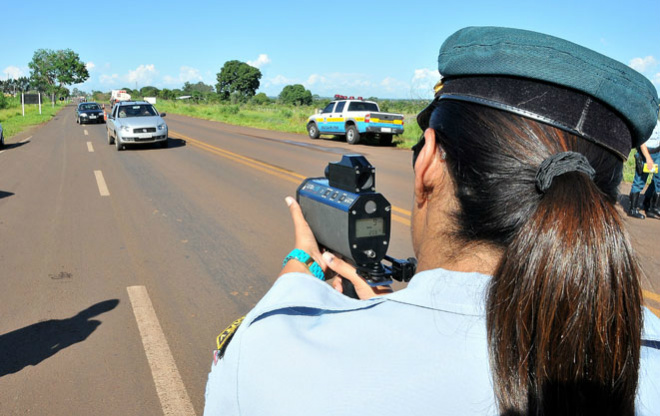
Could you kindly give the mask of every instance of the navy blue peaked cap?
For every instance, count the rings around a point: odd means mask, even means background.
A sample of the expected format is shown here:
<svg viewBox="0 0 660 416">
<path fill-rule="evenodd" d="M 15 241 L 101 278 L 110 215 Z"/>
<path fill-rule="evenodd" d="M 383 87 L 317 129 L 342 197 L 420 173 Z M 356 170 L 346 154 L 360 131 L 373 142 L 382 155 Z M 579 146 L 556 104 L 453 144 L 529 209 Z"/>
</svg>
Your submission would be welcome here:
<svg viewBox="0 0 660 416">
<path fill-rule="evenodd" d="M 645 77 L 624 64 L 586 48 L 559 38 L 531 31 L 497 27 L 467 27 L 453 34 L 444 42 L 440 50 L 438 65 L 442 78 L 433 103 L 418 115 L 418 122 L 423 131 L 427 128 L 434 108 L 438 101 L 448 99 L 473 102 L 528 117 L 573 133 L 607 148 L 625 159 L 632 148 L 640 145 L 648 139 L 656 124 L 659 106 L 658 94 L 652 83 Z"/>
</svg>

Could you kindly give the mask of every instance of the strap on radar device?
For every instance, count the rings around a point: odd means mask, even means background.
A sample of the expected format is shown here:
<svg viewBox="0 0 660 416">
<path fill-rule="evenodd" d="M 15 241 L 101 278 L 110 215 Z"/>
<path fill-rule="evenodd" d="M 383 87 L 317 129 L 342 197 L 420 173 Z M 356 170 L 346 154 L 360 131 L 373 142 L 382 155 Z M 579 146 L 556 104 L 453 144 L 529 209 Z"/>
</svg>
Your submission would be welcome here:
<svg viewBox="0 0 660 416">
<path fill-rule="evenodd" d="M 386 255 L 389 243 L 391 230 L 391 205 L 383 195 L 375 191 L 375 169 L 363 155 L 344 155 L 340 162 L 330 162 L 325 171 L 325 178 L 306 178 L 297 190 L 297 199 L 306 220 L 310 226 L 319 245 L 351 262 L 355 265 L 358 274 L 372 286 L 391 284 L 393 279 L 407 283 L 415 273 L 416 259 L 399 260 Z M 383 265 L 382 260 L 388 261 L 391 265 Z"/>
</svg>

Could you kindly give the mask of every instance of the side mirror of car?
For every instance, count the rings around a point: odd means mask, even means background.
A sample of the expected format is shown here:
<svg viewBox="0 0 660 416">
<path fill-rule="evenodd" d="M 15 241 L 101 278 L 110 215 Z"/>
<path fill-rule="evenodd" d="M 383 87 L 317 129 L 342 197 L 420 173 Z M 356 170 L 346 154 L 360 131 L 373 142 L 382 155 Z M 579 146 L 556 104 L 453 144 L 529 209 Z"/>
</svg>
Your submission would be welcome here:
<svg viewBox="0 0 660 416">
<path fill-rule="evenodd" d="M 165 117 L 166 115 L 166 113 L 160 113 L 160 117 Z"/>
</svg>

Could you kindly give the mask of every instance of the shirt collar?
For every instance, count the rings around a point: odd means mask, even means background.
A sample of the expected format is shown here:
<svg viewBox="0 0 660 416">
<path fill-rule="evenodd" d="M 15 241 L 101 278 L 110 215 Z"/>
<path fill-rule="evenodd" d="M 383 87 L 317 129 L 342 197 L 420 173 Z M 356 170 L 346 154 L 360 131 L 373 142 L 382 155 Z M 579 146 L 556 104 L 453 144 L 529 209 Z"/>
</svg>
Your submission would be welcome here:
<svg viewBox="0 0 660 416">
<path fill-rule="evenodd" d="M 406 289 L 387 295 L 388 299 L 399 302 L 411 304 L 437 310 L 442 310 L 467 315 L 485 315 L 484 309 L 486 292 L 491 278 L 490 276 L 474 272 L 469 273 L 452 271 L 439 268 L 416 273 Z"/>
</svg>

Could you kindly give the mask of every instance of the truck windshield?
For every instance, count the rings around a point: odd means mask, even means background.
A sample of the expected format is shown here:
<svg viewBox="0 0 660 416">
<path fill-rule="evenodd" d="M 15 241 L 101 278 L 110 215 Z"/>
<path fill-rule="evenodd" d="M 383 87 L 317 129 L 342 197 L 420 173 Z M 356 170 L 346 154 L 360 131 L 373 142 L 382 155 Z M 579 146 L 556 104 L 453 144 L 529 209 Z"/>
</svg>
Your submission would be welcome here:
<svg viewBox="0 0 660 416">
<path fill-rule="evenodd" d="M 363 102 L 350 102 L 349 105 L 348 111 L 370 111 L 377 112 L 379 111 L 378 107 L 375 103 Z"/>
<path fill-rule="evenodd" d="M 122 106 L 119 110 L 119 118 L 132 117 L 149 117 L 159 115 L 152 105 L 129 105 L 127 106 Z"/>
</svg>

